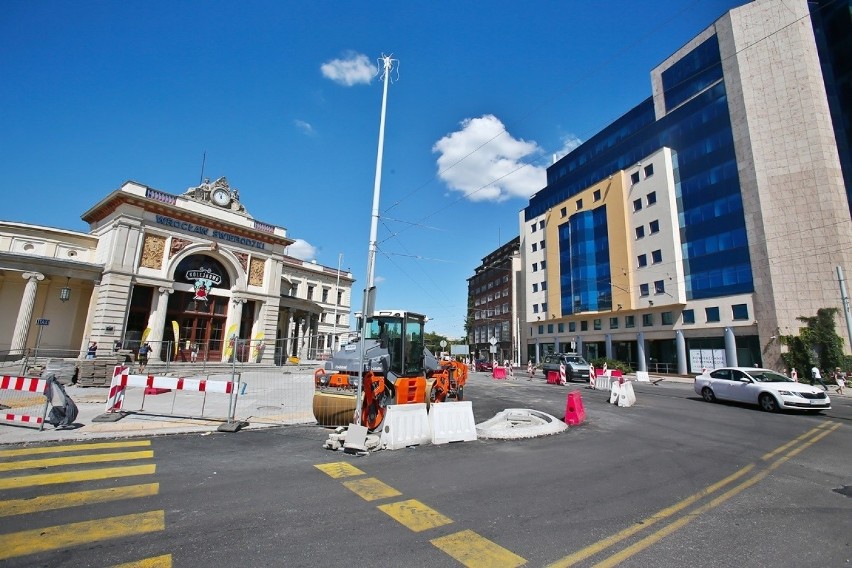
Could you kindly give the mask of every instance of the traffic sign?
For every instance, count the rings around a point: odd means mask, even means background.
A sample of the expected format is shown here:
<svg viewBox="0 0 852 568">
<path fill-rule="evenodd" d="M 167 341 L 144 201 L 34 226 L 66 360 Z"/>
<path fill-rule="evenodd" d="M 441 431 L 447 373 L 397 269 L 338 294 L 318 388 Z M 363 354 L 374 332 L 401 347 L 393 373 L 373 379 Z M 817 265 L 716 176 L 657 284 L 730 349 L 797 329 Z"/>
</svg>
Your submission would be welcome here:
<svg viewBox="0 0 852 568">
<path fill-rule="evenodd" d="M 489 340 L 489 342 L 492 346 L 496 345 L 498 341 L 497 341 L 496 337 L 492 336 Z"/>
<path fill-rule="evenodd" d="M 37 325 L 41 326 L 45 326 L 49 325 L 50 321 L 49 319 L 37 319 Z"/>
</svg>

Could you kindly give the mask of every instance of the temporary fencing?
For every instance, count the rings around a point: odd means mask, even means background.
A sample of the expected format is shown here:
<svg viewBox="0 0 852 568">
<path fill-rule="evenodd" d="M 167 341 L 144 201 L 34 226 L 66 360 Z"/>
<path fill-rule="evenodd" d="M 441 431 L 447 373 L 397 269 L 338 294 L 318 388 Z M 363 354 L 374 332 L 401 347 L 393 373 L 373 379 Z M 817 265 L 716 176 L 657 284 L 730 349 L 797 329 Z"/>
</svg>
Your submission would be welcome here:
<svg viewBox="0 0 852 568">
<path fill-rule="evenodd" d="M 2 376 L 0 382 L 0 419 L 7 422 L 18 423 L 29 425 L 39 425 L 39 430 L 43 430 L 48 408 L 48 381 L 44 379 L 10 376 Z"/>
</svg>

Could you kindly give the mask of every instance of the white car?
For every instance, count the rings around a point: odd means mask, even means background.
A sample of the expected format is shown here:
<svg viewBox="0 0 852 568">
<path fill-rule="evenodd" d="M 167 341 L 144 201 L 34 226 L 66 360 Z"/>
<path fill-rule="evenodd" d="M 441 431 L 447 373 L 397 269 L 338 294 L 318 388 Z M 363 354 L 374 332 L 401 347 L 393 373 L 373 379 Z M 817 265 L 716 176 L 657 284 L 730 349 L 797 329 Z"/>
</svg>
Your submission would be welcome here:
<svg viewBox="0 0 852 568">
<path fill-rule="evenodd" d="M 768 369 L 744 367 L 727 367 L 710 371 L 695 378 L 694 389 L 706 401 L 727 400 L 755 404 L 765 411 L 772 412 L 784 409 L 812 411 L 816 412 L 831 409 L 831 402 L 825 390 L 803 383 L 795 382 L 784 375 Z"/>
</svg>

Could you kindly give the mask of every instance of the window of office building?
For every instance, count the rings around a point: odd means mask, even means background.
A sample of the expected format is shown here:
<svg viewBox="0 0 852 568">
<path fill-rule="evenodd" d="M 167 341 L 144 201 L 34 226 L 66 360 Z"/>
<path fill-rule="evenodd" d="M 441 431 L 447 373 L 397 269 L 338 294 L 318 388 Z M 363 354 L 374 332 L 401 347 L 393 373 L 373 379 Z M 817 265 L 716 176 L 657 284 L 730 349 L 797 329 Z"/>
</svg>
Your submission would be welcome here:
<svg viewBox="0 0 852 568">
<path fill-rule="evenodd" d="M 705 307 L 706 321 L 709 322 L 720 322 L 720 311 L 718 307 Z"/>
<path fill-rule="evenodd" d="M 634 185 L 640 182 L 640 175 L 638 171 L 631 174 L 631 184 Z"/>
<path fill-rule="evenodd" d="M 538 292 L 539 288 L 539 286 L 537 283 L 533 283 L 532 286 L 532 291 L 533 293 Z"/>
<path fill-rule="evenodd" d="M 560 209 L 560 216 L 563 218 L 567 216 L 567 208 L 564 207 Z"/>
<path fill-rule="evenodd" d="M 633 202 L 633 210 L 634 212 L 642 210 L 643 206 L 642 205 L 642 200 L 640 199 L 635 199 Z"/>
<path fill-rule="evenodd" d="M 595 190 L 593 194 L 593 200 L 596 202 L 601 200 L 601 190 Z"/>
<path fill-rule="evenodd" d="M 646 178 L 652 176 L 654 172 L 654 169 L 653 164 L 647 164 L 644 169 L 644 173 Z"/>
<path fill-rule="evenodd" d="M 602 319 L 594 319 L 593 322 L 593 329 L 597 331 L 602 329 Z"/>
<path fill-rule="evenodd" d="M 580 331 L 588 331 L 588 321 L 586 320 L 582 320 L 580 323 Z"/>
<path fill-rule="evenodd" d="M 650 327 L 654 325 L 654 317 L 653 319 L 654 314 L 643 314 L 642 317 L 642 323 L 643 327 Z"/>
<path fill-rule="evenodd" d="M 574 321 L 570 322 L 569 323 L 569 333 L 577 332 L 576 331 L 576 322 L 572 322 Z"/>
<path fill-rule="evenodd" d="M 538 249 L 538 247 L 537 243 L 532 243 L 531 247 L 531 251 L 534 252 L 536 252 Z"/>
<path fill-rule="evenodd" d="M 648 207 L 656 203 L 657 199 L 656 192 L 653 192 L 653 191 L 648 194 L 646 199 Z"/>
<path fill-rule="evenodd" d="M 645 235 L 644 226 L 639 225 L 641 226 L 636 227 L 635 230 L 636 239 L 640 239 L 644 238 Z"/>
<path fill-rule="evenodd" d="M 576 209 L 579 210 L 583 208 L 583 201 L 582 199 L 578 199 L 577 201 L 576 199 Z"/>
<path fill-rule="evenodd" d="M 749 320 L 749 315 L 748 308 L 747 304 L 737 304 L 732 306 L 732 316 L 734 320 Z"/>
<path fill-rule="evenodd" d="M 644 254 L 638 256 L 638 267 L 643 267 L 647 266 L 647 256 Z"/>
<path fill-rule="evenodd" d="M 649 294 L 649 286 L 647 283 L 643 283 L 641 284 L 640 285 L 640 296 L 648 296 Z"/>
<path fill-rule="evenodd" d="M 649 223 L 649 228 L 650 234 L 655 234 L 659 232 L 660 230 L 659 222 L 658 220 L 654 220 Z"/>
<path fill-rule="evenodd" d="M 557 326 L 557 332 L 560 333 L 564 333 L 564 323 L 558 323 Z"/>
<path fill-rule="evenodd" d="M 553 324 L 547 324 L 547 332 L 548 334 L 552 334 L 554 330 Z"/>
<path fill-rule="evenodd" d="M 652 253 L 652 261 L 655 265 L 662 262 L 662 254 L 661 250 L 654 250 Z"/>
<path fill-rule="evenodd" d="M 668 311 L 666 312 L 662 312 L 661 315 L 661 323 L 664 325 L 672 325 L 673 323 L 673 316 L 672 312 Z"/>
<path fill-rule="evenodd" d="M 665 284 L 663 280 L 659 280 L 654 282 L 655 294 L 664 294 L 665 292 Z"/>
<path fill-rule="evenodd" d="M 695 320 L 694 309 L 685 309 L 682 313 L 683 324 L 694 324 Z"/>
<path fill-rule="evenodd" d="M 631 315 L 627 315 L 629 316 L 625 316 L 625 328 L 634 328 L 635 326 L 635 316 Z"/>
<path fill-rule="evenodd" d="M 609 320 L 609 325 L 610 329 L 614 330 L 619 328 L 619 318 L 617 317 L 610 317 Z"/>
</svg>

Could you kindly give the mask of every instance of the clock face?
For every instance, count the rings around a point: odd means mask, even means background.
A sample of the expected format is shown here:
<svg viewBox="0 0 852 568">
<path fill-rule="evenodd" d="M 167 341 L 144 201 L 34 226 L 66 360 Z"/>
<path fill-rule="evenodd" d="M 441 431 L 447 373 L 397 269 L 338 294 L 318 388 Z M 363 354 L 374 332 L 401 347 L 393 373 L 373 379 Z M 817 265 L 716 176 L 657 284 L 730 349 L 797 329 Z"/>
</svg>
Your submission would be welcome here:
<svg viewBox="0 0 852 568">
<path fill-rule="evenodd" d="M 211 200 L 217 205 L 224 207 L 229 205 L 231 199 L 229 193 L 225 190 L 220 188 L 213 191 L 211 195 Z"/>
</svg>

